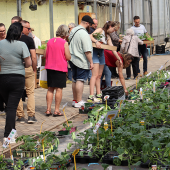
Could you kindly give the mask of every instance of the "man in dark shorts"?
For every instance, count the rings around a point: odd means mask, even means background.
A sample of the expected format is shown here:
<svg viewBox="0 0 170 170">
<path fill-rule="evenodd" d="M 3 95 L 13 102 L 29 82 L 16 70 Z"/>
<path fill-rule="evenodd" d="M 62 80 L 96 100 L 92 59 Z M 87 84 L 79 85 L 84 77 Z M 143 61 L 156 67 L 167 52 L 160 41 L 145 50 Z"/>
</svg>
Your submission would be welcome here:
<svg viewBox="0 0 170 170">
<path fill-rule="evenodd" d="M 69 38 L 70 42 L 70 46 L 69 47 L 71 56 L 70 65 L 72 69 L 73 77 L 72 85 L 73 93 L 73 99 L 72 106 L 79 108 L 79 107 L 83 106 L 85 102 L 82 100 L 82 96 L 84 87 L 84 83 L 87 79 L 89 74 L 89 69 L 93 69 L 92 53 L 93 51 L 92 42 L 88 33 L 90 26 L 90 24 L 94 24 L 92 18 L 86 15 L 82 18 L 81 24 L 74 28 L 73 28 L 70 34 Z"/>
<path fill-rule="evenodd" d="M 27 109 L 28 119 L 28 123 L 34 123 L 37 121 L 35 117 L 35 100 L 34 96 L 35 82 L 35 76 L 37 63 L 35 47 L 33 39 L 28 36 L 31 30 L 30 25 L 31 24 L 27 21 L 23 20 L 21 22 L 23 26 L 23 34 L 20 39 L 20 41 L 25 42 L 30 52 L 32 60 L 32 66 L 28 67 L 30 68 L 25 68 L 25 83 L 26 93 L 28 98 L 27 103 Z M 21 99 L 17 109 L 17 114 L 18 118 L 17 121 L 21 123 L 25 123 L 25 117 L 23 107 L 23 103 Z"/>
</svg>

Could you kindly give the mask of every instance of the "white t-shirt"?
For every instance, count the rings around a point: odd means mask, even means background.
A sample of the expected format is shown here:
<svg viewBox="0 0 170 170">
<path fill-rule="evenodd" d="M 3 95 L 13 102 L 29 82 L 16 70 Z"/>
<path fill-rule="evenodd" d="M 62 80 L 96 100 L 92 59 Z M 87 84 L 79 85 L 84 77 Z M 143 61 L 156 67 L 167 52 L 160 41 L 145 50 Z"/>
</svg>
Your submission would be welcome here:
<svg viewBox="0 0 170 170">
<path fill-rule="evenodd" d="M 140 24 L 140 26 L 139 27 L 133 26 L 130 28 L 134 30 L 135 35 L 140 36 L 141 35 L 145 35 L 143 34 L 148 32 L 147 31 L 144 25 Z"/>
</svg>

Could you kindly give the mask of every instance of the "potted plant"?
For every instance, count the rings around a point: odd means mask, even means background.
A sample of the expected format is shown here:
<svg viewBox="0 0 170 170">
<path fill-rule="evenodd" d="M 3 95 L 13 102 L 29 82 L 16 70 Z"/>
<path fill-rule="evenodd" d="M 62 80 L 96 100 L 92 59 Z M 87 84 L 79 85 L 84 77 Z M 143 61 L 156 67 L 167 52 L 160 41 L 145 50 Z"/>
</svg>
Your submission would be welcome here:
<svg viewBox="0 0 170 170">
<path fill-rule="evenodd" d="M 77 127 L 73 127 L 73 124 L 68 126 L 66 123 L 63 123 L 63 127 L 65 127 L 58 131 L 59 133 L 59 135 L 67 135 L 71 134 L 71 133 L 76 131 L 77 129 Z M 72 121 L 68 121 L 68 125 L 70 123 L 72 123 Z"/>
<path fill-rule="evenodd" d="M 102 34 L 98 33 L 94 33 L 92 34 L 94 38 L 102 44 L 104 43 L 101 41 L 102 36 L 103 37 L 106 37 Z"/>
</svg>

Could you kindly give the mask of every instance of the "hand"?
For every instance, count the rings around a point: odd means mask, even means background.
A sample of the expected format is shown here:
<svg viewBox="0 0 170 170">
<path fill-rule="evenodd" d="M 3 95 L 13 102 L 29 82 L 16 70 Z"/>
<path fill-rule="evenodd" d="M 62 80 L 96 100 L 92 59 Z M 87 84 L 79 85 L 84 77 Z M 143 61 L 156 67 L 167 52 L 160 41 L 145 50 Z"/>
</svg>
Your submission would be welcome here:
<svg viewBox="0 0 170 170">
<path fill-rule="evenodd" d="M 101 48 L 101 43 L 97 41 L 96 43 L 95 43 L 97 48 Z"/>
<path fill-rule="evenodd" d="M 129 91 L 125 90 L 125 96 L 128 96 L 128 92 Z"/>
<path fill-rule="evenodd" d="M 91 71 L 94 67 L 93 63 L 94 62 L 90 63 L 90 69 Z"/>
</svg>

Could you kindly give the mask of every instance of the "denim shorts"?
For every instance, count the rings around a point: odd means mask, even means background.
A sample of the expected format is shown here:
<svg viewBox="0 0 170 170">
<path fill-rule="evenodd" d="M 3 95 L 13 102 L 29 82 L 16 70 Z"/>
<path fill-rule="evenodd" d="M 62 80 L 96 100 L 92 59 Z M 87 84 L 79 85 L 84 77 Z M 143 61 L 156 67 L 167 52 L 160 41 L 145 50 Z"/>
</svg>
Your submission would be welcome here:
<svg viewBox="0 0 170 170">
<path fill-rule="evenodd" d="M 105 63 L 105 61 L 104 50 L 102 49 L 93 48 L 93 59 L 92 57 L 93 61 L 94 64 L 98 63 L 100 65 L 104 65 Z"/>
<path fill-rule="evenodd" d="M 69 61 L 72 71 L 73 82 L 80 81 L 81 81 L 85 82 L 87 79 L 89 75 L 89 71 L 91 70 L 85 69 L 80 68 L 75 65 L 70 61 L 70 63 Z"/>
</svg>

